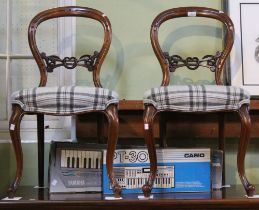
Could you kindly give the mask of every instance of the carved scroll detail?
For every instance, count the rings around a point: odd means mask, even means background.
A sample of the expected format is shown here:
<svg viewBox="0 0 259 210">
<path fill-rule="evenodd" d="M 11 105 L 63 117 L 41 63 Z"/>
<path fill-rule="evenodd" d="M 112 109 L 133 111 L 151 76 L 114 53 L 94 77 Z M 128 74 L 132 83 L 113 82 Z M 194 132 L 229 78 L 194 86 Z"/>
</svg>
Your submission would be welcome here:
<svg viewBox="0 0 259 210">
<path fill-rule="evenodd" d="M 53 55 L 47 56 L 46 53 L 42 52 L 41 55 L 42 58 L 45 62 L 46 67 L 46 71 L 51 73 L 54 69 L 58 67 L 63 66 L 68 69 L 73 69 L 77 66 L 81 66 L 87 68 L 89 72 L 90 71 L 93 71 L 99 52 L 95 51 L 93 55 L 84 55 L 82 56 L 78 59 L 74 57 L 66 57 L 62 59 L 59 57 L 55 55 Z"/>
<path fill-rule="evenodd" d="M 202 66 L 210 69 L 210 71 L 215 72 L 217 62 L 221 55 L 221 52 L 217 51 L 219 52 L 216 52 L 216 55 L 206 55 L 201 59 L 200 59 L 197 57 L 188 57 L 185 59 L 178 55 L 174 55 L 170 56 L 168 52 L 164 52 L 163 55 L 164 53 L 165 58 L 169 64 L 169 68 L 170 72 L 174 72 L 177 68 L 186 66 L 187 68 L 191 70 L 195 70 L 199 68 L 198 67 Z"/>
</svg>

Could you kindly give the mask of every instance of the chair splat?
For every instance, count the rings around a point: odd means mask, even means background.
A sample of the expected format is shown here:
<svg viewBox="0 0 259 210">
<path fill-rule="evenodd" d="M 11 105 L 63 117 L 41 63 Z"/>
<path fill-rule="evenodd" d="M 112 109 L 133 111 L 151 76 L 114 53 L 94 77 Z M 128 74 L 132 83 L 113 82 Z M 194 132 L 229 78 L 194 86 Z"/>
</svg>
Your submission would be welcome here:
<svg viewBox="0 0 259 210">
<path fill-rule="evenodd" d="M 95 51 L 93 55 L 85 55 L 81 56 L 78 60 L 76 57 L 64 57 L 63 59 L 58 56 L 54 55 L 47 56 L 45 52 L 43 52 L 42 51 L 41 56 L 45 63 L 46 69 L 47 72 L 52 73 L 55 68 L 63 66 L 68 69 L 73 69 L 78 66 L 80 66 L 84 67 L 88 69 L 88 71 L 93 71 L 96 63 L 97 57 L 99 56 L 99 52 Z"/>
<path fill-rule="evenodd" d="M 183 67 L 187 67 L 190 70 L 195 70 L 199 68 L 200 67 L 205 67 L 210 69 L 210 71 L 215 72 L 216 70 L 217 62 L 219 58 L 220 58 L 222 53 L 218 51 L 217 51 L 215 55 L 206 55 L 202 57 L 202 59 L 197 58 L 199 57 L 188 57 L 185 59 L 178 55 L 174 55 L 170 56 L 168 52 L 163 52 L 163 54 L 169 65 L 169 68 L 170 72 L 174 72 L 177 68 Z"/>
</svg>

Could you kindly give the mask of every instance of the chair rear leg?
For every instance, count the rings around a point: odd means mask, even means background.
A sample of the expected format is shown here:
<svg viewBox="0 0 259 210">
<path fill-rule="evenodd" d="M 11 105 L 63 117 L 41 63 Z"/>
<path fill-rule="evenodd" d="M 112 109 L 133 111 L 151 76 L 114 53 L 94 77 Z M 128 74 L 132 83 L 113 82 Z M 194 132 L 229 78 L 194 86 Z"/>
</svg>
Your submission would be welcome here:
<svg viewBox="0 0 259 210">
<path fill-rule="evenodd" d="M 107 150 L 106 159 L 107 173 L 113 190 L 115 197 L 120 197 L 121 195 L 121 187 L 117 182 L 114 176 L 113 165 L 114 154 L 118 138 L 118 132 L 119 124 L 117 106 L 115 105 L 111 105 L 106 109 L 106 113 L 108 121 L 108 131 Z"/>
<path fill-rule="evenodd" d="M 105 143 L 105 120 L 103 115 L 98 115 L 97 124 L 97 137 L 98 143 L 103 144 Z"/>
<path fill-rule="evenodd" d="M 223 168 L 222 173 L 222 185 L 225 185 L 225 113 L 219 113 L 218 118 L 219 116 L 218 127 L 218 133 L 219 131 L 218 136 L 219 140 L 218 145 L 219 150 L 222 150 L 223 152 L 223 161 L 222 170 Z"/>
<path fill-rule="evenodd" d="M 24 112 L 21 108 L 21 107 L 17 105 L 13 105 L 12 108 L 12 114 L 9 123 L 9 130 L 15 154 L 16 160 L 16 173 L 14 181 L 12 183 L 9 188 L 7 192 L 9 198 L 13 198 L 17 189 L 19 186 L 22 175 L 23 167 L 23 155 L 21 143 L 20 132 L 20 123 L 24 114 Z"/>
<path fill-rule="evenodd" d="M 167 128 L 167 118 L 165 114 L 166 113 L 161 112 L 163 113 L 160 113 L 159 124 L 159 129 L 160 143 L 160 147 L 162 148 L 166 148 L 167 146 L 166 138 Z"/>
<path fill-rule="evenodd" d="M 247 147 L 250 139 L 251 123 L 248 105 L 244 105 L 238 110 L 241 122 L 241 128 L 240 139 L 237 157 L 237 164 L 239 176 L 244 187 L 248 196 L 253 196 L 255 192 L 255 187 L 251 184 L 249 182 L 245 174 L 245 164 L 244 164 Z"/>
<path fill-rule="evenodd" d="M 154 125 L 153 125 L 155 114 L 156 116 L 156 110 L 153 106 L 149 105 L 150 106 L 145 106 L 144 115 L 144 135 L 145 141 L 147 145 L 149 155 L 150 163 L 150 174 L 147 183 L 142 187 L 142 191 L 143 191 L 145 197 L 149 197 L 151 193 L 152 187 L 153 189 L 153 184 L 156 177 L 157 171 L 157 161 L 155 145 L 154 143 L 153 130 Z"/>
<path fill-rule="evenodd" d="M 44 187 L 44 114 L 37 114 L 37 128 L 38 146 L 38 183 L 39 187 Z"/>
</svg>

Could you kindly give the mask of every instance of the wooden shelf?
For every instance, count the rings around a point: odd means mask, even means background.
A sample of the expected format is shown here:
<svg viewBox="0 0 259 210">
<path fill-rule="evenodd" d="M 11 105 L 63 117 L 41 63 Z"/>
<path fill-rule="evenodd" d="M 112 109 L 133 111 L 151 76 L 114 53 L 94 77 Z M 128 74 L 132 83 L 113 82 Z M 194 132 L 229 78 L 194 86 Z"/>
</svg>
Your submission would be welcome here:
<svg viewBox="0 0 259 210">
<path fill-rule="evenodd" d="M 144 108 L 143 101 L 141 100 L 120 100 L 119 105 L 119 110 L 143 110 Z M 256 100 L 255 99 L 251 100 L 251 102 L 250 109 L 253 110 L 259 110 L 259 100 Z"/>
<path fill-rule="evenodd" d="M 259 100 L 251 100 L 251 102 L 250 109 L 253 110 L 259 110 Z"/>
<path fill-rule="evenodd" d="M 168 114 L 168 138 L 180 139 L 193 138 L 218 138 L 218 115 L 216 114 L 196 115 L 172 112 Z M 133 138 L 143 139 L 143 112 L 144 108 L 142 100 L 121 100 L 119 103 L 119 119 L 120 123 L 119 130 L 119 138 Z M 93 115 L 84 117 L 83 115 L 77 118 L 77 138 L 82 139 L 93 138 L 97 136 L 97 129 L 96 122 L 99 116 L 99 115 L 91 114 Z M 240 121 L 237 114 L 230 113 L 226 113 L 226 138 L 239 138 L 240 132 Z M 259 138 L 259 100 L 251 100 L 251 119 L 252 123 L 251 138 Z M 159 126 L 157 122 L 155 122 L 154 134 L 157 139 L 159 136 Z"/>
<path fill-rule="evenodd" d="M 141 100 L 120 100 L 119 103 L 119 110 L 144 110 L 144 108 L 143 101 Z"/>
<path fill-rule="evenodd" d="M 158 209 L 168 210 L 173 209 L 197 209 L 236 209 L 259 209 L 259 199 L 249 199 L 244 197 L 244 189 L 240 186 L 232 186 L 221 191 L 220 190 L 207 193 L 182 193 L 160 194 L 154 194 L 154 200 L 137 200 L 137 194 L 125 195 L 122 200 L 109 201 L 105 200 L 103 194 L 56 194 L 50 195 L 47 189 L 35 189 L 32 187 L 20 187 L 16 195 L 18 197 L 22 197 L 22 199 L 18 201 L 0 201 L 0 209 L 17 209 L 21 210 L 26 209 L 49 210 L 56 209 L 54 210 L 60 209 L 64 210 L 68 209 L 101 210 L 124 210 L 139 209 L 143 210 Z"/>
</svg>

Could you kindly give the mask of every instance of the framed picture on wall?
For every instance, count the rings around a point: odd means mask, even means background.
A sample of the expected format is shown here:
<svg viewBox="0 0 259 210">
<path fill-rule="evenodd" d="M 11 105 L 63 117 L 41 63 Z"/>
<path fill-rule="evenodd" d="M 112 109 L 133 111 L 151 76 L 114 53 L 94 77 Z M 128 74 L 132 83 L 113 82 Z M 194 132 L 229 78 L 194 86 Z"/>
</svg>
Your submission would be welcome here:
<svg viewBox="0 0 259 210">
<path fill-rule="evenodd" d="M 232 50 L 230 58 L 231 78 L 231 84 L 235 86 L 239 86 L 249 91 L 252 97 L 259 97 L 259 24 L 257 23 L 259 19 L 259 0 L 228 0 L 228 11 L 231 18 L 235 26 L 235 39 L 234 46 Z"/>
</svg>

